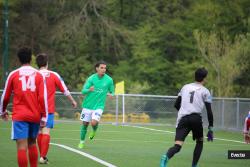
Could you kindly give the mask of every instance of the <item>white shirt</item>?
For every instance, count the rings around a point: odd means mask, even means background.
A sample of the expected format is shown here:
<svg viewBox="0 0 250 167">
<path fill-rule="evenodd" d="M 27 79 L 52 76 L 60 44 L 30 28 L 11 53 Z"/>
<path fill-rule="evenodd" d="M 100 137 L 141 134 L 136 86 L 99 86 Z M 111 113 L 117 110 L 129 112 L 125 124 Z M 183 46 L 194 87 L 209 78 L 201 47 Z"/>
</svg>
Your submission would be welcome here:
<svg viewBox="0 0 250 167">
<path fill-rule="evenodd" d="M 203 86 L 202 84 L 196 83 L 192 83 L 184 85 L 178 95 L 179 96 L 181 96 L 181 106 L 178 113 L 177 124 L 177 126 L 181 118 L 187 115 L 189 115 L 193 113 L 196 113 L 201 114 L 204 107 L 205 102 L 212 103 L 212 98 L 210 93 L 208 89 Z"/>
</svg>

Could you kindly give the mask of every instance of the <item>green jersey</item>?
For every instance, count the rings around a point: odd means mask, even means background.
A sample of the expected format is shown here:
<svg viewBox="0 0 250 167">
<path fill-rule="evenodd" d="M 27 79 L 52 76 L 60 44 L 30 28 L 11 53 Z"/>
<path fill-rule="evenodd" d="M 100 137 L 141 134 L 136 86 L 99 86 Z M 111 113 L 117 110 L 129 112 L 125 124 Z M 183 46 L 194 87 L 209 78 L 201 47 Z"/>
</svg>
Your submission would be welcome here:
<svg viewBox="0 0 250 167">
<path fill-rule="evenodd" d="M 101 77 L 99 77 L 97 73 L 95 73 L 88 78 L 84 85 L 82 90 L 82 94 L 86 95 L 86 96 L 83 101 L 82 106 L 84 108 L 90 109 L 93 110 L 100 109 L 104 110 L 107 94 L 108 93 L 112 94 L 113 97 L 114 95 L 114 85 L 113 80 L 109 75 L 105 74 Z M 94 86 L 94 90 L 93 91 L 89 91 L 90 87 L 91 87 Z"/>
</svg>

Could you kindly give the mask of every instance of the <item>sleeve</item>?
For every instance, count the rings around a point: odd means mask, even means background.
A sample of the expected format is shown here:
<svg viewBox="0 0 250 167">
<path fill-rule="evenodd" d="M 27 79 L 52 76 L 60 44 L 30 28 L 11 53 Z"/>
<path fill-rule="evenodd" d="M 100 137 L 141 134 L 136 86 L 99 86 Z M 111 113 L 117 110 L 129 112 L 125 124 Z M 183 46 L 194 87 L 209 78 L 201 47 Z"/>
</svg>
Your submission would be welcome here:
<svg viewBox="0 0 250 167">
<path fill-rule="evenodd" d="M 82 94 L 88 94 L 89 93 L 89 89 L 92 85 L 93 86 L 91 78 L 88 78 L 83 87 L 82 92 L 81 90 Z"/>
<path fill-rule="evenodd" d="M 212 97 L 209 91 L 210 90 L 205 89 L 205 91 L 203 95 L 203 101 L 208 103 L 212 103 Z"/>
<path fill-rule="evenodd" d="M 38 96 L 39 102 L 41 109 L 40 111 L 41 113 L 42 120 L 46 122 L 47 121 L 48 111 L 48 107 L 47 92 L 46 81 L 45 77 L 44 77 L 41 75 L 39 75 L 38 80 Z"/>
<path fill-rule="evenodd" d="M 181 98 L 183 90 L 185 86 L 184 85 L 178 94 L 178 96 L 175 102 L 174 106 L 179 112 L 179 110 L 181 106 L 181 102 L 182 98 Z"/>
<path fill-rule="evenodd" d="M 58 73 L 54 73 L 55 75 L 55 81 L 56 85 L 61 92 L 66 96 L 70 95 L 70 93 L 63 80 Z"/>
<path fill-rule="evenodd" d="M 188 85 L 184 85 L 179 92 L 177 96 L 181 96 L 185 93 L 183 93 L 185 89 L 186 90 L 188 87 Z"/>
<path fill-rule="evenodd" d="M 183 87 L 178 94 L 178 96 L 182 96 L 182 91 L 184 87 Z"/>
<path fill-rule="evenodd" d="M 114 87 L 114 83 L 112 79 L 111 78 L 111 83 L 109 87 L 109 91 L 112 95 L 113 97 L 114 95 L 115 90 Z"/>
<path fill-rule="evenodd" d="M 179 110 L 181 106 L 181 100 L 182 100 L 181 96 L 178 96 L 175 102 L 174 106 L 179 112 Z"/>
<path fill-rule="evenodd" d="M 4 90 L 1 98 L 0 111 L 0 115 L 4 114 L 6 111 L 7 106 L 9 102 L 13 88 L 12 83 L 13 77 L 12 72 L 8 77 L 6 81 Z"/>
<path fill-rule="evenodd" d="M 207 102 L 205 102 L 205 106 L 207 111 L 207 116 L 209 124 L 209 127 L 213 127 L 213 115 L 211 105 L 211 103 Z"/>
</svg>

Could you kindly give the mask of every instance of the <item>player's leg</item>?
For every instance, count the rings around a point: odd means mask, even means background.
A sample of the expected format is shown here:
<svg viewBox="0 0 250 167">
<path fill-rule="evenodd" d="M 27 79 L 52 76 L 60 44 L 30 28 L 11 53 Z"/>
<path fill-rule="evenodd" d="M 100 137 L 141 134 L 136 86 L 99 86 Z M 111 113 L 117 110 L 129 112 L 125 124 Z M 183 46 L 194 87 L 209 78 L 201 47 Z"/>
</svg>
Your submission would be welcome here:
<svg viewBox="0 0 250 167">
<path fill-rule="evenodd" d="M 162 156 L 160 164 L 160 167 L 166 167 L 169 160 L 170 159 L 177 153 L 180 151 L 186 137 L 190 131 L 190 128 L 188 126 L 188 119 L 185 117 L 183 117 L 178 124 L 177 128 L 176 129 L 175 141 L 175 145 L 168 149 L 167 153 Z"/>
<path fill-rule="evenodd" d="M 90 134 L 89 139 L 92 140 L 95 136 L 98 126 L 98 121 L 97 121 L 93 119 L 92 118 L 91 125 L 93 130 Z"/>
<path fill-rule="evenodd" d="M 28 142 L 28 153 L 29 157 L 30 167 L 37 167 L 38 159 L 38 150 L 36 144 L 36 138 L 38 134 L 39 128 L 40 127 L 39 124 L 35 123 L 29 123 Z"/>
<path fill-rule="evenodd" d="M 191 127 L 192 125 L 193 140 L 196 140 L 196 144 L 194 149 L 193 156 L 192 167 L 197 167 L 198 162 L 200 158 L 203 148 L 203 141 L 204 139 L 203 134 L 203 130 L 202 119 L 200 115 L 196 114 L 192 115 L 190 117 Z"/>
<path fill-rule="evenodd" d="M 89 123 L 91 119 L 92 111 L 88 109 L 83 108 L 82 113 L 81 111 L 80 119 L 82 122 L 80 133 L 80 143 L 78 145 L 79 148 L 83 148 L 84 146 L 86 136 Z"/>
<path fill-rule="evenodd" d="M 192 167 L 197 167 L 198 162 L 200 158 L 203 148 L 203 138 L 199 138 L 201 139 L 196 139 L 196 145 L 194 150 L 193 155 Z"/>
<path fill-rule="evenodd" d="M 246 131 L 242 134 L 244 134 L 244 139 L 246 144 L 249 144 L 250 142 L 250 119 L 249 117 L 246 123 Z"/>
<path fill-rule="evenodd" d="M 21 167 L 27 167 L 28 165 L 28 159 L 27 155 L 28 141 L 27 142 L 28 134 L 28 124 L 25 122 L 17 121 L 13 121 L 12 126 L 12 140 L 14 140 L 16 141 L 17 153 L 17 158 L 18 166 Z"/>
<path fill-rule="evenodd" d="M 244 140 L 246 144 L 249 144 L 250 142 L 250 138 L 249 131 L 248 133 L 244 133 Z"/>
<path fill-rule="evenodd" d="M 39 131 L 37 138 L 37 142 L 39 150 L 40 155 L 41 154 L 41 150 L 42 144 L 41 146 L 42 138 L 43 134 L 42 133 L 43 128 L 42 127 Z"/>
<path fill-rule="evenodd" d="M 27 139 L 18 139 L 16 140 L 17 152 L 17 156 L 18 166 L 21 167 L 28 167 L 28 163 L 27 150 L 28 144 Z"/>
<path fill-rule="evenodd" d="M 40 140 L 37 141 L 40 141 L 40 148 L 39 146 L 40 152 L 40 158 L 39 162 L 42 164 L 47 164 L 48 162 L 47 154 L 49 149 L 50 137 L 50 131 L 54 126 L 54 114 L 50 113 L 49 115 L 48 113 L 48 117 L 46 127 L 43 128 L 39 131 L 40 135 L 39 133 L 38 137 L 41 135 L 42 136 Z"/>
<path fill-rule="evenodd" d="M 103 111 L 102 109 L 98 109 L 96 110 L 92 113 L 92 117 L 91 124 L 93 130 L 90 135 L 89 138 L 92 140 L 94 137 L 98 128 L 98 125 L 102 115 Z"/>
<path fill-rule="evenodd" d="M 30 165 L 30 167 L 37 167 L 38 165 L 37 166 L 38 162 L 38 150 L 36 146 L 36 138 L 29 138 L 28 141 L 28 153 Z"/>
<path fill-rule="evenodd" d="M 42 137 L 41 136 L 40 146 L 41 144 L 40 149 L 40 156 L 39 163 L 44 164 L 48 164 L 48 160 L 47 155 L 49 147 L 50 139 L 50 128 L 46 127 L 44 127 L 43 129 L 42 127 L 41 133 L 40 133 Z"/>
</svg>

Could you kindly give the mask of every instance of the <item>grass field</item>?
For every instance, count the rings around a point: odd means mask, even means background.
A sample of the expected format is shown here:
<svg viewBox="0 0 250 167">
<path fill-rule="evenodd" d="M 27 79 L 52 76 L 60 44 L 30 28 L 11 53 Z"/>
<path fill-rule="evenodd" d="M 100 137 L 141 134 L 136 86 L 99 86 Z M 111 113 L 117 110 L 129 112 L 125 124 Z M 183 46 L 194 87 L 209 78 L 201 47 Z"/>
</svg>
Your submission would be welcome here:
<svg viewBox="0 0 250 167">
<path fill-rule="evenodd" d="M 158 167 L 161 155 L 166 152 L 167 148 L 173 145 L 174 135 L 174 128 L 163 126 L 119 126 L 108 124 L 104 124 L 100 125 L 96 136 L 93 141 L 87 140 L 85 148 L 81 150 L 77 148 L 79 137 L 80 122 L 57 122 L 55 128 L 51 131 L 52 139 L 48 156 L 50 163 L 46 166 L 57 167 L 100 167 L 105 166 L 95 160 L 100 159 L 108 163 L 106 166 L 128 167 Z M 250 145 L 247 145 L 242 142 L 242 134 L 237 132 L 215 131 L 215 141 L 211 143 L 205 142 L 203 152 L 199 163 L 199 167 L 246 167 L 250 166 L 250 160 L 227 160 L 227 154 L 228 150 L 250 150 Z M 17 167 L 16 156 L 16 151 L 15 142 L 10 140 L 11 122 L 6 122 L 0 121 L 0 167 Z M 190 167 L 191 165 L 193 151 L 195 143 L 192 141 L 191 137 L 188 137 L 180 153 L 179 153 L 170 160 L 169 167 Z M 86 157 L 90 155 L 93 159 Z M 42 167 L 47 165 L 38 165 Z"/>
</svg>

